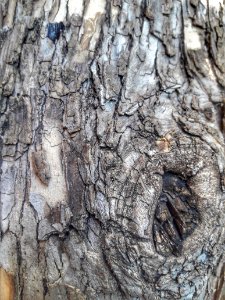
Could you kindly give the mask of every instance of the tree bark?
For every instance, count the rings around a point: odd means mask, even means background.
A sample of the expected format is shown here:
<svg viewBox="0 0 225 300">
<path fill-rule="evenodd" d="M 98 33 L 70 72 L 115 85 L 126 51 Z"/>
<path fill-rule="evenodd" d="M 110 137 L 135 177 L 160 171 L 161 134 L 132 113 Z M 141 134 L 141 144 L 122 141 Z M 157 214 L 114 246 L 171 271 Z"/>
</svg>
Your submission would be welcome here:
<svg viewBox="0 0 225 300">
<path fill-rule="evenodd" d="M 44 300 L 101 299 L 209 299 L 224 299 L 224 235 L 225 216 L 224 198 L 225 182 L 224 123 L 225 54 L 224 3 L 216 0 L 60 0 L 3 0 L 0 4 L 0 62 L 1 182 L 0 299 Z"/>
</svg>

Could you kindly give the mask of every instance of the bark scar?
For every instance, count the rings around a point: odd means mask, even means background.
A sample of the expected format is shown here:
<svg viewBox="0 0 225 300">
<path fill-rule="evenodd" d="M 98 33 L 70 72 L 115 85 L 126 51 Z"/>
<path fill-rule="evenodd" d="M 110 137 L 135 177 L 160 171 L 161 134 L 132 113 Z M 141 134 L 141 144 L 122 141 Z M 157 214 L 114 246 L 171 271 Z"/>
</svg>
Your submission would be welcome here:
<svg viewBox="0 0 225 300">
<path fill-rule="evenodd" d="M 48 164 L 46 160 L 46 155 L 44 151 L 42 149 L 41 151 L 33 152 L 32 155 L 32 163 L 33 169 L 36 175 L 39 179 L 44 185 L 48 186 L 51 177 L 50 174 L 50 169 Z"/>
</svg>

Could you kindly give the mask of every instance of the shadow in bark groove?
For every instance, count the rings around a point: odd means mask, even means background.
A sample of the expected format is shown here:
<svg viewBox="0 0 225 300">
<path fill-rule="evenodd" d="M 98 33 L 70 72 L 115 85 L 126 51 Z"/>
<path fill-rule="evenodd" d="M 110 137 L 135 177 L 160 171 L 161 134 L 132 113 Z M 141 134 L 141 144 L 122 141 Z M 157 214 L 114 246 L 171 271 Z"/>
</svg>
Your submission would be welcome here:
<svg viewBox="0 0 225 300">
<path fill-rule="evenodd" d="M 153 236 L 155 245 L 157 252 L 165 256 L 173 255 L 177 256 L 181 255 L 183 243 L 186 238 L 191 235 L 195 228 L 197 227 L 200 220 L 200 214 L 197 208 L 196 198 L 195 197 L 188 186 L 187 181 L 176 174 L 167 171 L 163 176 L 163 186 L 161 195 L 159 199 L 159 203 L 156 209 L 153 227 Z"/>
</svg>

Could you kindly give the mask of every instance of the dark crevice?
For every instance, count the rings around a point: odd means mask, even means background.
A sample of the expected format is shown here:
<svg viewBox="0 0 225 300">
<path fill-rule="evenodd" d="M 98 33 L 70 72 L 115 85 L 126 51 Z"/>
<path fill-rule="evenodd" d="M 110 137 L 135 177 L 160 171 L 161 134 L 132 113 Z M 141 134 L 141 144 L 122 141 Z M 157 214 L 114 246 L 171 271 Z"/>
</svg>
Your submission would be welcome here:
<svg viewBox="0 0 225 300">
<path fill-rule="evenodd" d="M 200 216 L 195 197 L 188 185 L 187 181 L 178 175 L 170 172 L 166 172 L 163 177 L 163 186 L 162 191 L 157 208 L 156 209 L 153 227 L 153 236 L 156 249 L 160 254 L 167 256 L 171 254 L 177 256 L 181 254 L 183 244 L 186 238 L 191 235 L 196 227 L 197 227 L 200 220 Z"/>
</svg>

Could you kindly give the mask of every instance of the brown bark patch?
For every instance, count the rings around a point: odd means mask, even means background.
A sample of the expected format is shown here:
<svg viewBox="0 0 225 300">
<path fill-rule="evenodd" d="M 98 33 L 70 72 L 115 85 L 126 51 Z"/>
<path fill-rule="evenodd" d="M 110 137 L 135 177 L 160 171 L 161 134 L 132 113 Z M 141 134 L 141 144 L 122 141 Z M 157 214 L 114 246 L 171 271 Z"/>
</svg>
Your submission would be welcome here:
<svg viewBox="0 0 225 300">
<path fill-rule="evenodd" d="M 44 185 L 48 186 L 50 179 L 50 169 L 48 164 L 47 161 L 45 152 L 42 150 L 43 151 L 33 152 L 32 155 L 32 164 L 34 172 L 39 179 Z"/>
<path fill-rule="evenodd" d="M 14 288 L 14 282 L 13 275 L 7 272 L 2 268 L 0 268 L 0 300 L 13 300 L 14 298 L 15 293 Z"/>
<path fill-rule="evenodd" d="M 156 145 L 158 149 L 160 152 L 164 152 L 165 153 L 170 151 L 171 147 L 171 143 L 172 137 L 168 134 L 164 137 L 163 137 L 156 141 Z"/>
</svg>

